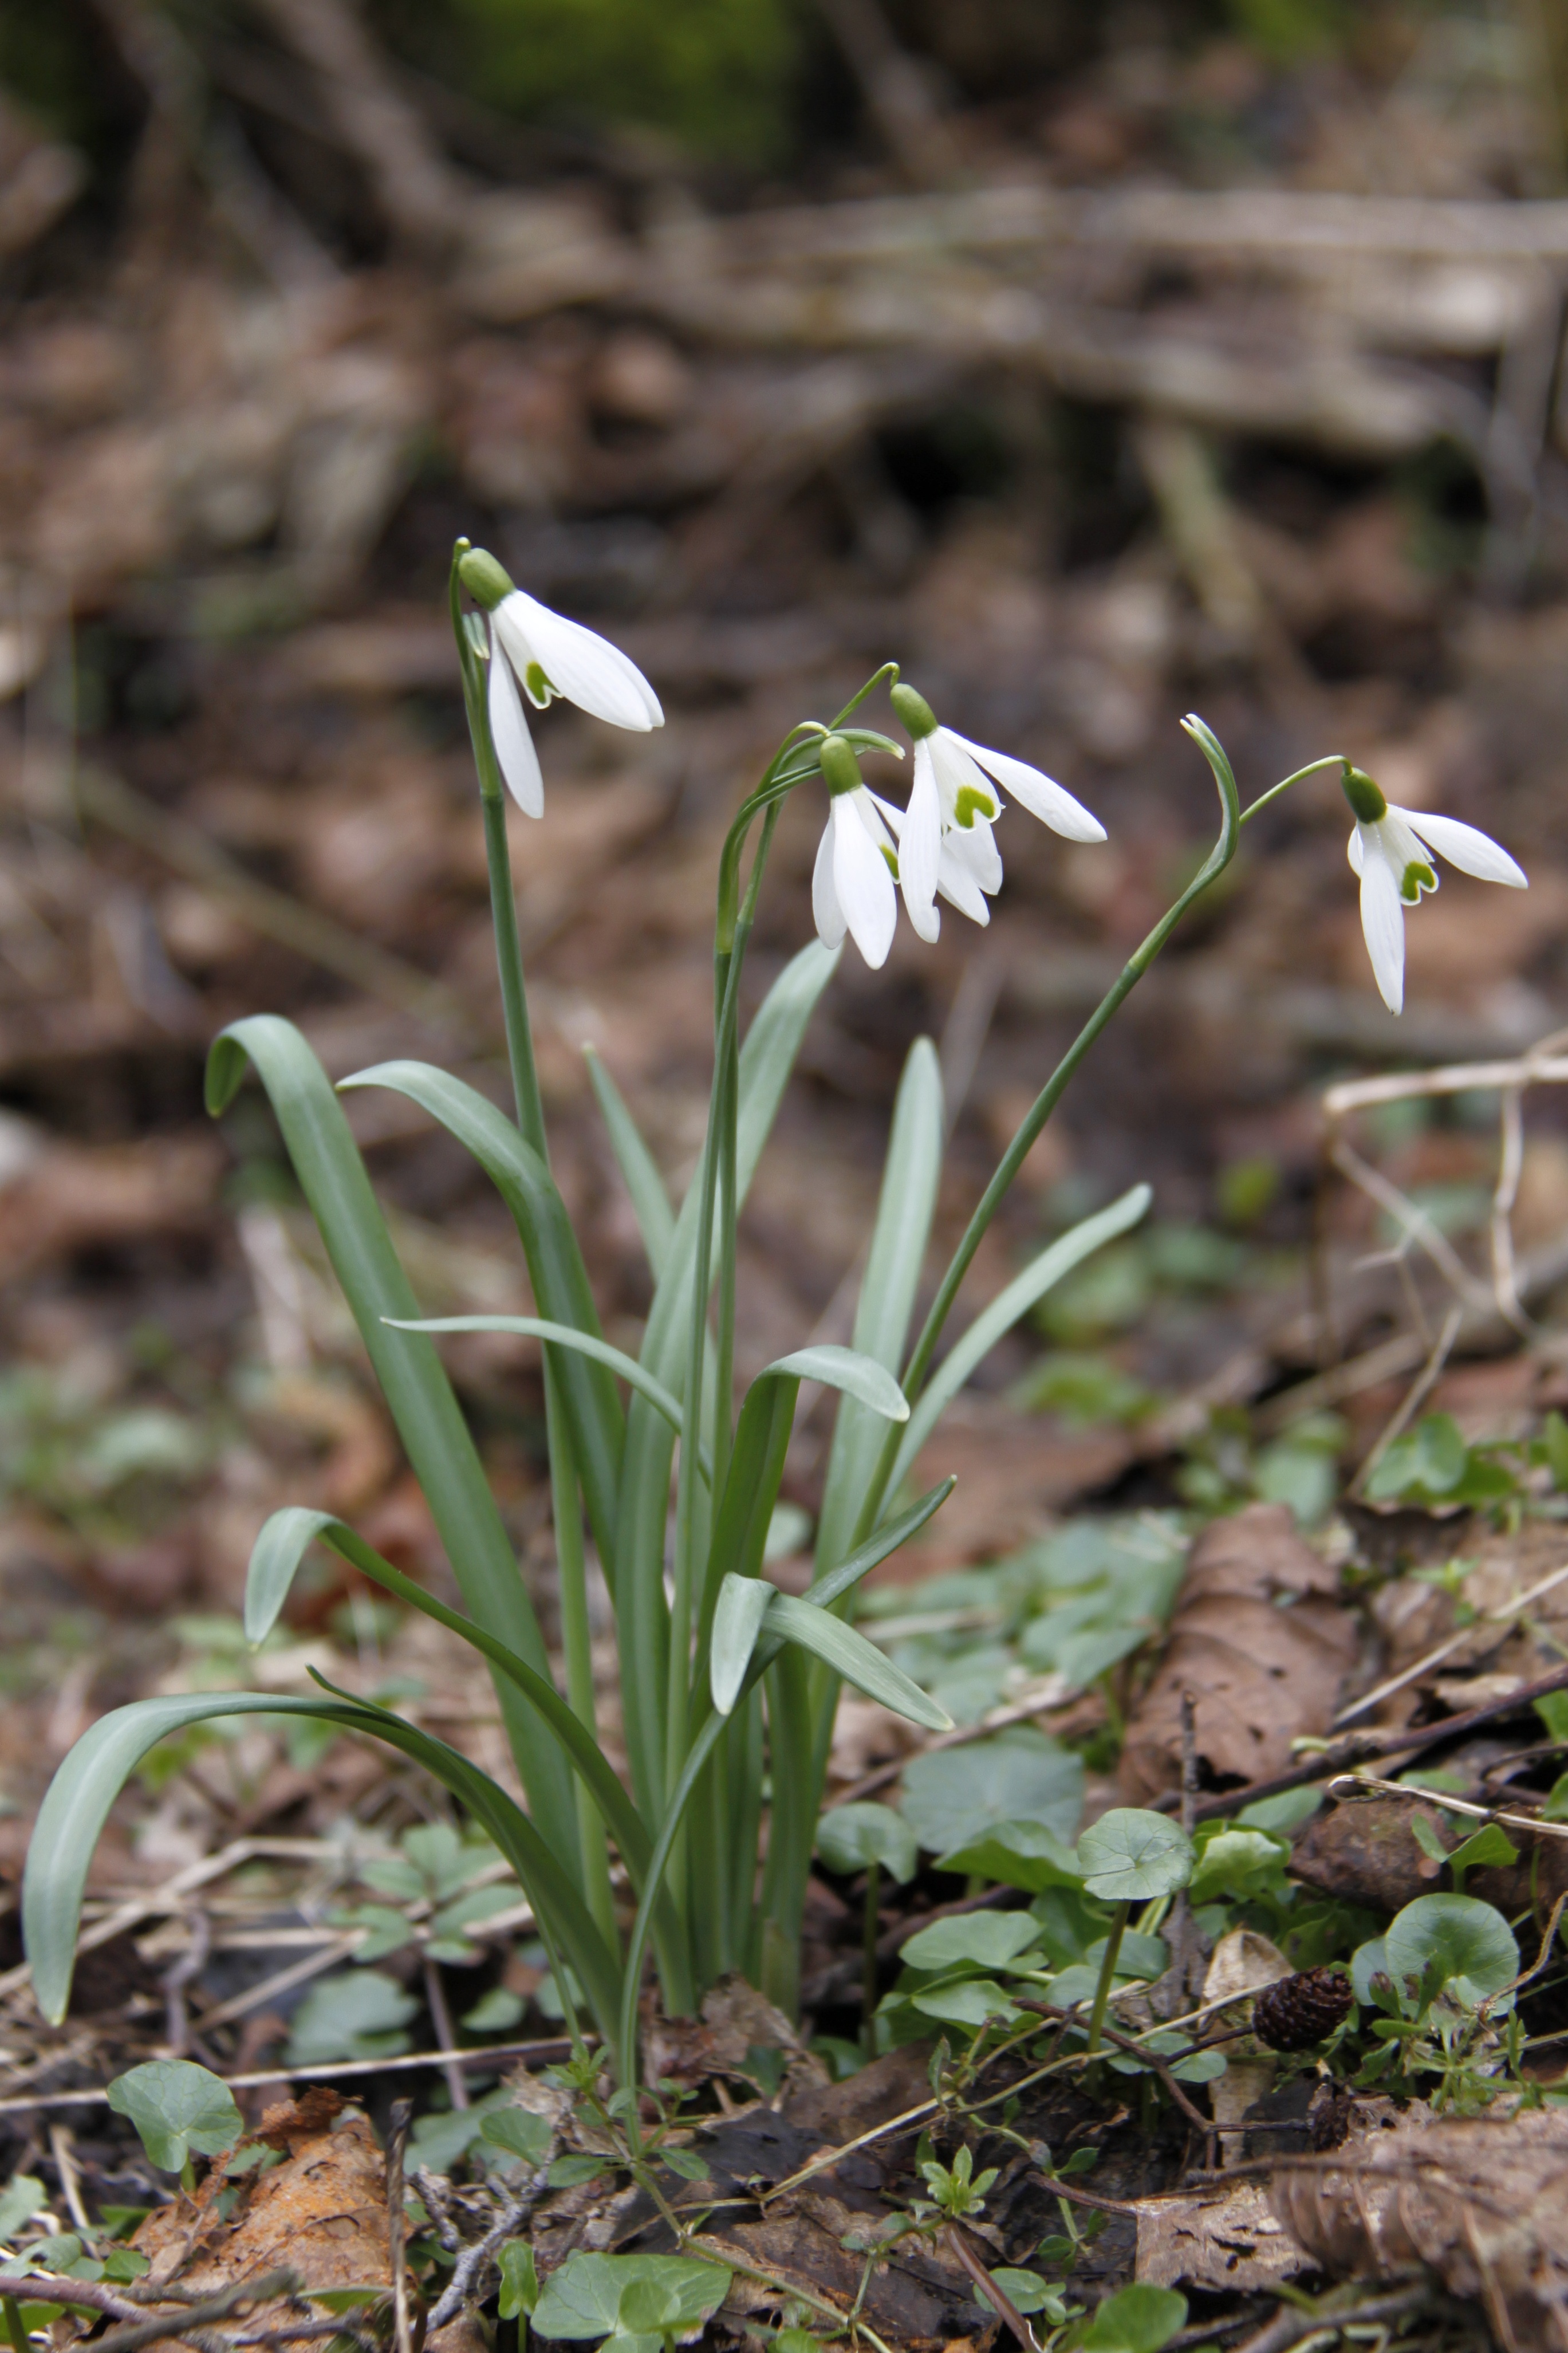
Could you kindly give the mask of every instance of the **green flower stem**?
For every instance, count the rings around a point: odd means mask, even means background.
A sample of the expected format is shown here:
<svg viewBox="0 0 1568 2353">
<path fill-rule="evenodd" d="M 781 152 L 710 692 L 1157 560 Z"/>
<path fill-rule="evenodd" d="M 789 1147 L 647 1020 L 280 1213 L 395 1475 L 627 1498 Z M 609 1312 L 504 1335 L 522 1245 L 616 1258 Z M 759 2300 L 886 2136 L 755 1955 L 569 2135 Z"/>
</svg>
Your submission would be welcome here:
<svg viewBox="0 0 1568 2353">
<path fill-rule="evenodd" d="M 506 793 L 490 733 L 483 670 L 462 611 L 458 564 L 470 543 L 460 538 L 456 545 L 449 582 L 449 602 L 460 666 L 466 712 L 479 783 L 504 1025 L 520 1132 L 548 1165 L 544 1122 L 529 1019 L 507 832 Z"/>
<path fill-rule="evenodd" d="M 863 1922 L 862 2044 L 868 2063 L 876 2057 L 876 2016 L 879 1994 L 879 1942 L 881 1865 L 874 1860 L 868 1868 Z"/>
<path fill-rule="evenodd" d="M 1237 843 L 1240 818 L 1238 795 L 1228 759 L 1210 729 L 1194 718 L 1183 723 L 1208 760 L 1221 799 L 1222 821 L 1219 838 L 1198 873 L 1137 949 L 1043 1087 L 998 1165 L 946 1270 L 900 1384 L 912 1405 L 919 1393 L 963 1279 L 1015 1176 L 1086 1055 L 1156 957 L 1188 909 L 1230 862 Z M 864 1542 L 880 1516 L 887 1483 L 899 1451 L 900 1432 L 895 1425 L 886 1440 L 855 1531 L 854 1544 Z"/>
<path fill-rule="evenodd" d="M 1113 1981 L 1116 1962 L 1131 1913 L 1131 1901 L 1123 1901 L 1118 1905 L 1108 1934 L 1105 1953 L 1090 2013 L 1086 2056 L 1093 2057 L 1099 2051 L 1105 2014 Z"/>
<path fill-rule="evenodd" d="M 559 1376 L 551 1349 L 544 1350 L 544 1378 L 553 1526 L 555 1531 L 559 1596 L 568 1703 L 591 1736 L 597 1738 L 581 1502 L 577 1472 L 569 1422 L 559 1391 Z M 619 1940 L 609 1873 L 605 1824 L 584 1781 L 574 1776 L 581 1855 L 581 1880 L 590 1910 L 613 1952 Z"/>
<path fill-rule="evenodd" d="M 5 2330 L 13 2353 L 31 2353 L 30 2340 L 23 2321 L 19 2302 L 14 2295 L 6 2295 L 0 2301 L 3 2305 Z"/>
<path fill-rule="evenodd" d="M 1244 825 L 1298 782 L 1311 775 L 1326 768 L 1344 766 L 1342 756 L 1336 754 L 1315 760 L 1271 787 L 1240 814 L 1238 822 Z"/>
</svg>

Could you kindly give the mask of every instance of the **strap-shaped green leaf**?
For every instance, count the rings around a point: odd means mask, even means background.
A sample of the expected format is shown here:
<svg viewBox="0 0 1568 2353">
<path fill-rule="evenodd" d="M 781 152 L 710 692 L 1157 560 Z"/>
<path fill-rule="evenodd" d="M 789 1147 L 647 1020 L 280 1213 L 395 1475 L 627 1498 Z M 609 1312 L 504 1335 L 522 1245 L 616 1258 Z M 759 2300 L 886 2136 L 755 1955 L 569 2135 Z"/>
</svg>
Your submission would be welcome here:
<svg viewBox="0 0 1568 2353">
<path fill-rule="evenodd" d="M 861 1580 L 874 1567 L 899 1549 L 923 1527 L 952 1493 L 958 1481 L 951 1474 L 931 1489 L 905 1512 L 886 1522 L 838 1567 L 815 1579 L 805 1598 L 814 1605 L 826 1609 Z"/>
<path fill-rule="evenodd" d="M 69 1996 L 80 1907 L 88 1870 L 107 1815 L 129 1776 L 157 1741 L 195 1723 L 247 1715 L 310 1716 L 387 1741 L 425 1767 L 468 1808 L 511 1864 L 531 1901 L 575 1970 L 603 2031 L 618 2035 L 620 1972 L 570 1877 L 532 1823 L 489 1778 L 448 1746 L 396 1717 L 362 1703 L 252 1693 L 206 1693 L 147 1700 L 114 1710 L 92 1725 L 68 1755 L 47 1791 L 28 1852 L 23 1888 L 23 1936 L 40 2009 L 55 2023 L 63 2019 Z"/>
<path fill-rule="evenodd" d="M 1079 1224 L 1039 1254 L 971 1324 L 935 1370 L 915 1404 L 889 1482 L 889 1493 L 895 1493 L 947 1405 L 990 1349 L 1051 1288 L 1096 1250 L 1136 1224 L 1145 1214 L 1152 1196 L 1149 1185 L 1135 1186 L 1115 1202 Z"/>
<path fill-rule="evenodd" d="M 801 1382 L 811 1378 L 853 1397 L 873 1413 L 896 1422 L 909 1419 L 909 1407 L 894 1376 L 872 1359 L 839 1345 L 823 1345 L 802 1349 L 766 1366 L 748 1389 L 738 1420 L 728 1474 L 714 1522 L 699 1621 L 699 1644 L 707 1637 L 720 1587 L 727 1574 L 753 1578 L 760 1574 L 769 1525 L 778 1494 Z"/>
<path fill-rule="evenodd" d="M 952 1729 L 952 1720 L 946 1711 L 882 1654 L 871 1642 L 826 1609 L 812 1602 L 774 1592 L 764 1621 L 767 1631 L 810 1651 L 867 1695 L 927 1729 L 939 1732 Z"/>
<path fill-rule="evenodd" d="M 761 1577 L 730 1575 L 723 1581 L 715 1609 L 710 1644 L 710 1674 L 712 1703 L 720 1714 L 728 1716 L 734 1708 L 752 1660 L 762 1624 L 775 1588 Z"/>
<path fill-rule="evenodd" d="M 489 1331 L 537 1338 L 577 1352 L 608 1367 L 653 1405 L 678 1433 L 683 1419 L 679 1401 L 637 1360 L 598 1336 L 547 1319 L 507 1314 L 470 1314 L 401 1323 L 393 1318 L 396 1328 L 433 1334 Z"/>
<path fill-rule="evenodd" d="M 545 1721 L 589 1788 L 635 1882 L 640 1884 L 651 1850 L 650 1835 L 589 1732 L 552 1683 L 475 1623 L 440 1603 L 385 1559 L 348 1525 L 330 1513 L 293 1505 L 274 1513 L 261 1529 L 252 1551 L 245 1596 L 245 1630 L 251 1642 L 261 1641 L 276 1621 L 300 1563 L 311 1542 L 319 1540 L 331 1546 L 374 1583 L 464 1640 L 511 1682 Z"/>
<path fill-rule="evenodd" d="M 944 1105 L 940 1060 L 931 1040 L 921 1038 L 910 1049 L 899 1086 L 874 1230 L 858 1298 L 853 1336 L 855 1349 L 894 1372 L 902 1361 L 937 1198 L 943 1149 Z M 819 1570 L 834 1567 L 849 1543 L 886 1435 L 865 1408 L 847 1395 L 838 1409 L 818 1522 L 816 1557 Z"/>
<path fill-rule="evenodd" d="M 618 1088 L 593 1046 L 584 1045 L 584 1053 L 591 1082 L 618 1166 L 625 1181 L 656 1283 L 661 1277 L 668 1261 L 676 1219 L 659 1170 Z"/>
<path fill-rule="evenodd" d="M 619 1502 L 618 1545 L 612 1584 L 621 1658 L 624 1726 L 634 1791 L 646 1820 L 662 1819 L 665 1795 L 664 1700 L 668 1685 L 668 1614 L 662 1586 L 673 1436 L 654 1408 L 634 1396 L 629 1410 Z M 837 954 L 813 941 L 786 965 L 754 1018 L 740 1052 L 737 1124 L 737 1207 L 744 1200 L 812 1013 L 837 963 Z M 640 1353 L 643 1366 L 676 1395 L 683 1394 L 700 1201 L 695 1185 L 682 1205 L 664 1272 L 657 1289 Z"/>
<path fill-rule="evenodd" d="M 219 1114 L 233 1098 L 249 1060 L 263 1082 L 299 1177 L 451 1565 L 469 1616 L 541 1673 L 549 1674 L 548 1653 L 468 1428 L 431 1341 L 391 1330 L 384 1318 L 418 1318 L 419 1305 L 395 1252 L 341 1104 L 310 1047 L 291 1023 L 264 1015 L 236 1023 L 215 1041 L 207 1069 L 207 1108 Z M 499 1704 L 535 1820 L 556 1852 L 575 1852 L 575 1804 L 563 1757 L 504 1678 L 497 1683 Z"/>
<path fill-rule="evenodd" d="M 384 1086 L 416 1103 L 472 1154 L 502 1195 L 518 1226 L 537 1303 L 547 1318 L 594 1337 L 603 1337 L 581 1252 L 560 1194 L 544 1163 L 504 1114 L 475 1089 L 428 1064 L 402 1060 L 363 1071 L 341 1082 L 342 1089 Z M 562 1382 L 591 1525 L 603 1556 L 614 1559 L 616 1492 L 625 1432 L 620 1405 L 607 1368 L 577 1353 L 563 1361 Z"/>
</svg>

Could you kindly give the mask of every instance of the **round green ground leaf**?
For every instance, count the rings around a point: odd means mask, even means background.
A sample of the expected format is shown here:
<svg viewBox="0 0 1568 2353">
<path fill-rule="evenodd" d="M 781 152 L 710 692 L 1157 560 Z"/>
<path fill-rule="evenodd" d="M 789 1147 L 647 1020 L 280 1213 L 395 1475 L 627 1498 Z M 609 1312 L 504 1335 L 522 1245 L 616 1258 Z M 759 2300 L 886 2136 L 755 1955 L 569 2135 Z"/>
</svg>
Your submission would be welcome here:
<svg viewBox="0 0 1568 2353">
<path fill-rule="evenodd" d="M 1489 1904 L 1459 1894 L 1436 1894 L 1415 1899 L 1398 1914 L 1385 1936 L 1385 1967 L 1397 1984 L 1407 1975 L 1419 1977 L 1434 1957 L 1441 1963 L 1444 1985 L 1458 1999 L 1472 2007 L 1485 1998 L 1500 1992 L 1520 1972 L 1518 1944 L 1505 1918 Z"/>
<path fill-rule="evenodd" d="M 107 2093 L 110 2106 L 132 2121 L 152 2163 L 161 2170 L 179 2174 L 192 2150 L 212 2157 L 231 2148 L 244 2132 L 243 2118 L 227 2085 L 207 2069 L 186 2061 L 153 2061 L 135 2067 L 112 2081 Z"/>
<path fill-rule="evenodd" d="M 679 2336 L 697 2330 L 728 2293 L 731 2274 L 721 2266 L 687 2258 L 636 2254 L 614 2255 L 577 2251 L 547 2280 L 533 2314 L 534 2329 L 543 2337 L 570 2339 L 639 2333 L 637 2316 L 657 2307 L 662 2316 L 657 2326 Z"/>
<path fill-rule="evenodd" d="M 1146 2284 L 1134 2284 L 1117 2292 L 1100 2304 L 1080 2342 L 1085 2353 L 1156 2353 L 1185 2325 L 1187 2300 L 1176 2291 Z"/>
<path fill-rule="evenodd" d="M 912 1759 L 904 1771 L 901 1812 L 924 1850 L 944 1855 L 979 1840 L 992 1826 L 1022 1818 L 1041 1823 L 1064 1842 L 1075 1837 L 1082 1805 L 1082 1760 L 1029 1727 L 1021 1726 L 963 1746 L 930 1751 Z"/>
<path fill-rule="evenodd" d="M 1118 1902 L 1146 1902 L 1173 1893 L 1187 1883 L 1193 1871 L 1193 1845 L 1176 1823 L 1142 1809 L 1112 1809 L 1082 1833 L 1078 1850 L 1087 1891 L 1100 1899 Z"/>
<path fill-rule="evenodd" d="M 925 1972 L 945 1971 L 968 1964 L 988 1970 L 1003 1968 L 1039 1939 L 1040 1926 L 1028 1912 L 989 1913 L 978 1912 L 939 1920 L 912 1936 L 900 1947 L 900 1957 L 905 1966 Z"/>
<path fill-rule="evenodd" d="M 819 1856 L 829 1870 L 846 1874 L 879 1864 L 902 1884 L 913 1876 L 919 1856 L 915 1835 L 905 1821 L 889 1807 L 867 1800 L 837 1807 L 822 1815 L 816 1840 Z"/>
</svg>

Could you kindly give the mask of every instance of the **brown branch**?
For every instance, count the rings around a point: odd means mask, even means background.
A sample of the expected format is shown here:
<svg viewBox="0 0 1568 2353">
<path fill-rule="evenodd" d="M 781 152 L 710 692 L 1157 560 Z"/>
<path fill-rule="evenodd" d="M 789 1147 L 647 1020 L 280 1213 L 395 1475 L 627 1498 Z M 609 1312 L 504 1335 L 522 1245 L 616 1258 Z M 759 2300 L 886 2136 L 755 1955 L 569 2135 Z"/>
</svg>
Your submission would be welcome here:
<svg viewBox="0 0 1568 2353">
<path fill-rule="evenodd" d="M 261 2304 L 300 2294 L 300 2274 L 286 2265 L 237 2284 L 175 2313 L 136 2320 L 109 2332 L 95 2342 L 94 2353 L 138 2353 L 138 2348 L 163 2340 L 188 2337 L 191 2329 L 230 2316 L 242 2306 Z"/>
</svg>

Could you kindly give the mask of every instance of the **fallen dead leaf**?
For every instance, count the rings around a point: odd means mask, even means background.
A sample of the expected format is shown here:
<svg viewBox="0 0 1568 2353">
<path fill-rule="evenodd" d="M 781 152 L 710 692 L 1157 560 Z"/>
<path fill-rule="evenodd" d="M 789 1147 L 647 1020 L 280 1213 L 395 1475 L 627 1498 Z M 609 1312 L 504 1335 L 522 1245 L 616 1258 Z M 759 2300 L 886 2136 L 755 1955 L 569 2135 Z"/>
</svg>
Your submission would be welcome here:
<svg viewBox="0 0 1568 2353">
<path fill-rule="evenodd" d="M 1267 1778 L 1289 1767 L 1294 1738 L 1325 1732 L 1356 1651 L 1355 1621 L 1336 1599 L 1337 1574 L 1302 1540 L 1286 1506 L 1259 1504 L 1212 1525 L 1194 1542 L 1159 1665 L 1131 1720 L 1121 1767 L 1121 1788 L 1133 1804 L 1180 1786 L 1183 1695 L 1194 1695 L 1197 1758 L 1209 1784 L 1221 1787 Z"/>
<path fill-rule="evenodd" d="M 1244 2181 L 1221 2196 L 1152 2200 L 1138 2207 L 1136 2279 L 1158 2286 L 1184 2285 L 1246 2293 L 1268 2289 L 1310 2268 L 1311 2261 L 1279 2223 L 1262 2185 Z"/>
<path fill-rule="evenodd" d="M 342 2095 L 320 2087 L 269 2107 L 243 2147 L 259 2144 L 282 2157 L 279 2164 L 229 2179 L 219 2163 L 212 2167 L 195 2192 L 148 2215 L 131 2242 L 150 2261 L 149 2281 L 209 2294 L 282 2264 L 298 2274 L 307 2293 L 357 2286 L 390 2291 L 391 2271 L 384 2161 L 373 2128 L 360 2115 L 341 2116 Z M 226 2221 L 218 2211 L 221 2192 L 237 2185 L 239 2199 Z"/>
<path fill-rule="evenodd" d="M 1568 2116 L 1556 2110 L 1443 2121 L 1416 2101 L 1400 2115 L 1386 2102 L 1364 2103 L 1343 2147 L 1331 2159 L 1277 2171 L 1269 2187 L 1272 2210 L 1296 2243 L 1321 2267 L 1339 2276 L 1393 2280 L 1426 2268 L 1453 2294 L 1482 2304 L 1498 2340 L 1516 2353 L 1561 2353 L 1568 2344 Z"/>
</svg>

